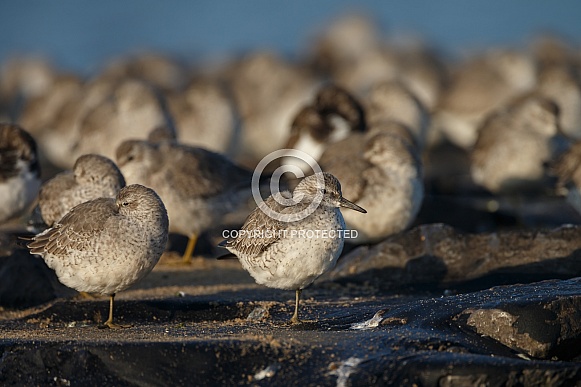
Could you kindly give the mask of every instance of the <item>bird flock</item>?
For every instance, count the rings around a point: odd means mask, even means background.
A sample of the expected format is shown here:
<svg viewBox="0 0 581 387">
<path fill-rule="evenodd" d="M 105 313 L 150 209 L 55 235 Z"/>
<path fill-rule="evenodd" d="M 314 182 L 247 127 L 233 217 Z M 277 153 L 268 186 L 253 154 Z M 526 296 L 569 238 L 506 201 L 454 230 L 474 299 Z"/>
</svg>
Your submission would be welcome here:
<svg viewBox="0 0 581 387">
<path fill-rule="evenodd" d="M 331 222 L 298 222 L 304 227 L 321 226 L 356 230 L 355 244 L 375 243 L 408 228 L 416 219 L 428 189 L 426 172 L 438 163 L 432 151 L 446 144 L 466 154 L 471 183 L 492 196 L 564 194 L 575 209 L 581 210 L 581 48 L 557 36 L 541 35 L 524 48 L 497 47 L 453 59 L 421 41 L 393 42 L 369 20 L 357 14 L 335 20 L 312 39 L 307 50 L 292 61 L 274 51 L 254 51 L 209 66 L 153 52 L 130 54 L 111 61 L 89 77 L 57 69 L 46 60 L 14 57 L 0 66 L 0 224 L 19 219 L 34 223 L 38 234 L 29 245 L 32 252 L 41 255 L 63 283 L 80 291 L 102 293 L 112 297 L 108 326 L 112 326 L 113 295 L 136 282 L 153 268 L 165 248 L 168 231 L 190 238 L 182 262 L 190 262 L 198 238 L 206 231 L 234 223 L 245 229 L 262 217 L 252 199 L 251 184 L 253 170 L 268 154 L 283 149 L 299 150 L 317 161 L 332 189 L 324 191 L 322 212 L 312 216 L 335 219 Z M 276 240 L 262 240 L 260 248 L 249 248 L 254 242 L 232 239 L 223 242 L 260 284 L 297 290 L 296 323 L 300 291 L 333 266 L 342 250 L 343 240 L 320 246 L 300 257 L 310 243 L 278 245 L 278 267 L 263 264 Z M 284 156 L 275 162 L 305 176 L 315 173 L 307 162 Z M 97 257 L 108 254 L 103 244 L 125 256 L 118 265 L 109 257 L 106 271 Z M 337 212 L 343 195 L 356 211 Z M 324 256 L 323 262 L 310 265 L 303 256 Z M 306 185 L 299 183 L 295 191 L 284 194 L 292 199 Z M 117 276 L 120 267 L 130 274 Z"/>
</svg>

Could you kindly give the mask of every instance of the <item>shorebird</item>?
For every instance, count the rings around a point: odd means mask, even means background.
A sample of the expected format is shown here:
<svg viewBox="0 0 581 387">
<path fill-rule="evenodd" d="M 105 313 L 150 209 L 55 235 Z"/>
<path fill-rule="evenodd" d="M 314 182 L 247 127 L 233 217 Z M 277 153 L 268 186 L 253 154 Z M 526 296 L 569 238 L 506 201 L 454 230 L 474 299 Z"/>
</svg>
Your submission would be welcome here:
<svg viewBox="0 0 581 387">
<path fill-rule="evenodd" d="M 187 81 L 189 75 L 187 70 L 187 66 L 178 59 L 162 53 L 150 51 L 144 51 L 142 52 L 119 56 L 114 58 L 106 63 L 104 67 L 100 72 L 100 77 L 118 80 L 131 79 L 138 79 L 144 81 L 158 89 L 163 91 L 176 90 L 183 88 Z"/>
<path fill-rule="evenodd" d="M 306 153 L 317 161 L 329 144 L 342 140 L 353 133 L 364 132 L 367 128 L 364 111 L 361 103 L 346 90 L 333 84 L 329 84 L 320 88 L 312 103 L 303 107 L 296 115 L 291 126 L 290 133 L 286 148 L 295 149 Z M 286 165 L 296 165 L 306 173 L 310 172 L 310 167 L 302 160 L 297 160 L 292 157 L 284 157 L 282 163 Z"/>
<path fill-rule="evenodd" d="M 102 197 L 115 198 L 120 189 L 125 186 L 125 181 L 119 169 L 114 162 L 104 156 L 91 154 L 81 156 L 77 159 L 72 171 L 63 171 L 42 185 L 39 194 L 38 204 L 42 218 L 46 225 L 51 227 L 75 206 L 84 202 Z"/>
<path fill-rule="evenodd" d="M 40 255 L 49 267 L 54 270 L 60 282 L 80 292 L 95 293 L 110 296 L 109 317 L 103 326 L 111 328 L 124 327 L 113 322 L 113 310 L 114 298 L 116 294 L 134 284 L 149 273 L 157 263 L 164 250 L 168 237 L 168 218 L 163 202 L 153 190 L 140 185 L 130 185 L 120 190 L 115 199 L 109 198 L 100 198 L 83 203 L 75 207 L 52 227 L 34 237 L 28 245 L 31 253 Z"/>
<path fill-rule="evenodd" d="M 577 212 L 581 213 L 581 141 L 577 141 L 565 152 L 558 157 L 550 166 L 551 172 L 557 179 L 556 189 L 557 193 L 566 197 L 568 202 L 574 207 Z"/>
<path fill-rule="evenodd" d="M 249 54 L 233 65 L 227 75 L 231 91 L 241 120 L 239 138 L 236 142 L 237 148 L 236 160 L 252 167 L 265 156 L 274 151 L 283 148 L 288 136 L 290 125 L 297 110 L 311 99 L 319 82 L 306 70 L 285 60 L 273 52 L 265 51 Z"/>
<path fill-rule="evenodd" d="M 202 147 L 216 152 L 225 153 L 232 150 L 233 141 L 236 127 L 235 107 L 226 92 L 216 80 L 203 78 L 194 81 L 183 90 L 167 94 L 167 107 L 172 116 L 180 143 L 189 145 Z"/>
<path fill-rule="evenodd" d="M 39 96 L 47 92 L 51 88 L 58 73 L 52 64 L 45 58 L 33 56 L 16 56 L 9 58 L 0 65 L 0 100 L 8 103 L 13 110 L 11 116 L 12 119 L 17 119 L 21 105 L 17 106 L 23 99 L 26 100 Z"/>
<path fill-rule="evenodd" d="M 398 63 L 399 75 L 397 79 L 400 79 L 430 112 L 435 108 L 442 92 L 447 84 L 448 74 L 447 65 L 438 50 L 421 41 L 416 40 L 412 38 L 412 40 L 403 45 L 398 53 Z"/>
<path fill-rule="evenodd" d="M 160 195 L 167 209 L 170 221 L 170 231 L 189 236 L 188 244 L 183 256 L 183 263 L 189 263 L 199 235 L 213 226 L 220 224 L 224 216 L 235 211 L 252 199 L 251 186 L 252 172 L 236 165 L 223 155 L 200 148 L 182 145 L 170 140 L 163 140 L 158 143 L 138 140 L 129 140 L 122 143 L 117 149 L 117 162 L 128 184 L 138 183 L 152 188 Z"/>
<path fill-rule="evenodd" d="M 36 143 L 30 134 L 17 125 L 11 124 L 0 124 L 0 224 L 20 215 L 26 210 L 36 197 L 41 184 L 40 173 L 40 168 L 38 160 Z"/>
<path fill-rule="evenodd" d="M 478 129 L 487 116 L 496 110 L 504 106 L 517 96 L 529 91 L 535 87 L 536 79 L 536 72 L 535 65 L 531 57 L 516 51 L 506 50 L 495 50 L 481 56 L 472 58 L 459 66 L 453 71 L 449 87 L 444 90 L 432 117 L 432 130 L 443 133 L 453 144 L 465 149 L 470 149 L 474 144 L 478 135 Z"/>
<path fill-rule="evenodd" d="M 401 80 L 414 93 L 429 110 L 433 109 L 437 102 L 446 80 L 446 71 L 444 63 L 437 51 L 418 39 L 408 37 L 404 39 L 398 38 L 391 41 L 383 36 L 375 21 L 363 15 L 350 14 L 331 23 L 327 28 L 323 27 L 322 33 L 314 38 L 309 61 L 318 72 L 351 91 L 360 97 L 364 97 L 375 84 L 386 81 Z"/>
<path fill-rule="evenodd" d="M 71 74 L 59 74 L 54 77 L 52 84 L 41 94 L 31 97 L 25 101 L 22 113 L 18 119 L 18 123 L 27 129 L 35 138 L 39 140 L 39 146 L 42 146 L 41 137 L 44 131 L 51 128 L 54 122 L 64 106 L 72 100 L 78 97 L 78 94 L 82 87 L 82 83 L 81 78 Z"/>
<path fill-rule="evenodd" d="M 79 129 L 78 141 L 73 148 L 73 154 L 77 157 L 84 154 L 92 153 L 101 154 L 112 159 L 115 157 L 115 149 L 123 141 L 135 138 L 146 138 L 148 133 L 155 128 L 167 124 L 167 118 L 156 91 L 147 83 L 133 79 L 126 79 L 117 84 L 111 91 L 109 96 L 85 114 Z"/>
<path fill-rule="evenodd" d="M 116 86 L 116 81 L 112 79 L 103 77 L 97 77 L 84 83 L 80 89 L 70 95 L 68 99 L 59 108 L 58 112 L 52 121 L 48 122 L 44 122 L 45 126 L 38 136 L 37 139 L 43 155 L 53 164 L 63 169 L 71 169 L 76 161 L 76 158 L 73 151 L 75 146 L 79 141 L 81 128 L 84 124 L 85 117 L 94 109 L 110 96 Z M 80 155 L 91 152 L 86 152 L 77 154 Z"/>
<path fill-rule="evenodd" d="M 555 102 L 559 109 L 559 125 L 563 133 L 569 137 L 576 140 L 581 139 L 581 82 L 574 66 L 570 64 L 562 64 L 557 65 L 546 65 L 539 71 L 538 80 L 538 88 L 539 93 Z"/>
<path fill-rule="evenodd" d="M 368 213 L 364 216 L 356 212 L 346 212 L 344 216 L 347 228 L 357 230 L 357 237 L 350 242 L 361 243 L 376 242 L 388 236 L 406 229 L 415 219 L 423 201 L 424 189 L 422 177 L 422 166 L 420 153 L 415 143 L 416 138 L 407 126 L 398 122 L 385 121 L 371 125 L 368 132 L 350 137 L 342 141 L 329 145 L 319 161 L 322 169 L 333 174 L 345 184 L 345 194 L 355 203 L 367 209 Z"/>
<path fill-rule="evenodd" d="M 368 90 L 370 86 L 379 81 L 393 78 L 397 76 L 398 68 L 397 58 L 395 54 L 385 43 L 377 24 L 365 15 L 349 14 L 334 21 L 324 28 L 321 32 L 313 41 L 310 61 L 316 69 L 325 76 L 330 76 L 334 81 L 359 95 L 364 95 Z"/>
<path fill-rule="evenodd" d="M 300 298 L 302 290 L 314 282 L 320 275 L 333 268 L 342 251 L 344 242 L 345 223 L 339 207 L 343 207 L 366 213 L 364 209 L 343 198 L 339 181 L 331 174 L 322 172 L 306 177 L 296 187 L 292 194 L 285 190 L 280 196 L 272 195 L 252 212 L 236 236 L 222 242 L 219 246 L 224 247 L 237 256 L 243 267 L 259 284 L 278 289 L 295 290 L 295 309 L 290 323 L 296 324 L 300 322 L 298 315 Z"/>
<path fill-rule="evenodd" d="M 540 188 L 546 179 L 545 168 L 545 163 L 551 160 L 559 150 L 559 142 L 558 107 L 554 102 L 537 94 L 531 94 L 520 97 L 505 108 L 494 113 L 486 119 L 479 130 L 479 134 L 471 155 L 471 174 L 474 182 L 493 193 L 512 193 L 524 190 Z"/>
<path fill-rule="evenodd" d="M 398 81 L 386 81 L 375 84 L 371 89 L 365 101 L 366 115 L 369 125 L 383 121 L 391 121 L 400 123 L 404 125 L 413 133 L 420 148 L 423 148 L 428 136 L 429 113 L 422 103 L 406 85 Z"/>
</svg>

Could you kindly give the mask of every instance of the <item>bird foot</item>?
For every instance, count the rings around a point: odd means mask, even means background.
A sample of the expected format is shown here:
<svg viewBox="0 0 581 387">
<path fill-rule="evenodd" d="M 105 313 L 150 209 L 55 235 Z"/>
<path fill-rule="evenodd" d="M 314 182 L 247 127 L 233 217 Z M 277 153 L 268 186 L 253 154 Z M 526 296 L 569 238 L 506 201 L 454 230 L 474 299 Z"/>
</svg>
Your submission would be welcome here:
<svg viewBox="0 0 581 387">
<path fill-rule="evenodd" d="M 290 324 L 293 325 L 301 324 L 302 322 L 297 316 L 293 316 L 290 320 Z"/>
</svg>

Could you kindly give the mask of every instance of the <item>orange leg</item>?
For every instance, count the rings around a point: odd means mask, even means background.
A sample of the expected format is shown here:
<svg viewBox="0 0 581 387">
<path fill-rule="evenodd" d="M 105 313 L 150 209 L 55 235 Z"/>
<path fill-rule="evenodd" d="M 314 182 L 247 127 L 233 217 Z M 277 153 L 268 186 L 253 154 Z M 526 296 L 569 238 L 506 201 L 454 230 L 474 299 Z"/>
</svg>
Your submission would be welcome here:
<svg viewBox="0 0 581 387">
<path fill-rule="evenodd" d="M 188 242 L 187 246 L 182 258 L 182 263 L 187 264 L 191 264 L 192 261 L 192 257 L 198 237 L 196 234 L 192 234 L 189 239 Z"/>
</svg>

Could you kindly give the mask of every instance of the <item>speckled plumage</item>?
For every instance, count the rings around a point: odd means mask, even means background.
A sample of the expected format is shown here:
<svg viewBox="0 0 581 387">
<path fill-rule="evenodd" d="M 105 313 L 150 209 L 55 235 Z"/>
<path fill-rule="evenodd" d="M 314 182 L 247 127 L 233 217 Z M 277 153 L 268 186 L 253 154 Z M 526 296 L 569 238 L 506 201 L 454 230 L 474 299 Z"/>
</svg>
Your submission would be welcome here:
<svg viewBox="0 0 581 387">
<path fill-rule="evenodd" d="M 119 169 L 114 162 L 103 156 L 90 154 L 79 157 L 75 163 L 73 170 L 62 172 L 43 184 L 39 193 L 39 207 L 43 221 L 50 227 L 75 206 L 84 202 L 102 197 L 114 198 L 120 189 L 125 186 L 125 181 Z"/>
<path fill-rule="evenodd" d="M 112 296 L 137 282 L 151 271 L 158 261 L 165 248 L 168 236 L 168 218 L 163 202 L 153 190 L 140 185 L 130 185 L 120 190 L 116 199 L 101 198 L 83 203 L 75 207 L 51 228 L 34 237 L 28 245 L 32 253 L 41 255 L 49 267 L 54 270 L 61 283 L 78 291 Z M 112 325 L 112 301 L 108 323 Z"/>
<path fill-rule="evenodd" d="M 168 221 L 166 211 L 162 201 L 154 191 L 146 187 L 138 185 L 131 185 L 121 189 L 116 198 L 100 198 L 83 203 L 70 210 L 55 226 L 36 236 L 29 246 L 32 253 L 41 255 L 49 267 L 55 270 L 60 281 L 76 290 L 107 295 L 114 294 L 125 289 L 147 274 L 155 266 L 165 247 L 167 240 Z"/>
<path fill-rule="evenodd" d="M 297 302 L 292 322 L 298 322 L 298 300 L 301 291 L 312 283 L 321 275 L 333 267 L 342 251 L 344 240 L 341 230 L 345 231 L 345 224 L 339 206 L 351 208 L 361 212 L 366 211 L 343 198 L 339 181 L 329 173 L 311 175 L 302 180 L 291 194 L 287 192 L 282 196 L 296 202 L 288 207 L 279 203 L 271 195 L 264 203 L 273 211 L 283 216 L 278 220 L 270 216 L 261 205 L 250 214 L 237 237 L 226 240 L 221 245 L 237 256 L 245 270 L 260 284 L 275 288 L 297 291 Z M 307 217 L 301 219 L 300 213 L 311 205 L 317 199 L 321 201 Z M 308 231 L 320 232 L 309 237 Z M 324 237 L 322 232 L 334 233 Z M 301 236 L 300 231 L 306 232 Z"/>
<path fill-rule="evenodd" d="M 41 182 L 36 143 L 30 134 L 17 125 L 11 124 L 0 124 L 0 224 L 20 215 L 28 208 L 37 195 Z"/>
</svg>

